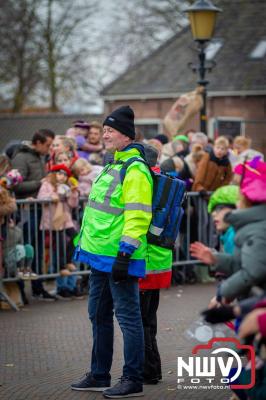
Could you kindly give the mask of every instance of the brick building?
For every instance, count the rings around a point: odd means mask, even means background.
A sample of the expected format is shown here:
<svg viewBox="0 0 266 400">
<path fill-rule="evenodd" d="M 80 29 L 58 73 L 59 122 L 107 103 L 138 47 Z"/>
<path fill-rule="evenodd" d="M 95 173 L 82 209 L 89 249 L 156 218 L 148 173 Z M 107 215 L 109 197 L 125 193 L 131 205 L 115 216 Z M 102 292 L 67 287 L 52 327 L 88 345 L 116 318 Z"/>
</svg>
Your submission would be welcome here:
<svg viewBox="0 0 266 400">
<path fill-rule="evenodd" d="M 266 10 L 266 0 L 213 0 L 214 4 L 222 8 L 223 12 L 218 15 L 215 36 L 206 49 L 207 63 L 215 62 L 216 66 L 206 75 L 209 81 L 207 105 L 208 123 L 208 134 L 213 137 L 216 133 L 234 135 L 243 134 L 252 138 L 254 147 L 261 150 L 266 154 L 266 26 L 265 22 Z M 109 112 L 118 106 L 124 104 L 130 104 L 135 110 L 137 124 L 140 125 L 146 136 L 151 136 L 162 130 L 162 120 L 168 110 L 178 96 L 195 88 L 198 76 L 193 73 L 187 64 L 198 63 L 196 45 L 193 41 L 189 26 L 187 26 L 146 58 L 125 72 L 102 91 L 105 104 L 105 113 Z M 199 116 L 195 116 L 189 127 L 199 130 Z"/>
</svg>

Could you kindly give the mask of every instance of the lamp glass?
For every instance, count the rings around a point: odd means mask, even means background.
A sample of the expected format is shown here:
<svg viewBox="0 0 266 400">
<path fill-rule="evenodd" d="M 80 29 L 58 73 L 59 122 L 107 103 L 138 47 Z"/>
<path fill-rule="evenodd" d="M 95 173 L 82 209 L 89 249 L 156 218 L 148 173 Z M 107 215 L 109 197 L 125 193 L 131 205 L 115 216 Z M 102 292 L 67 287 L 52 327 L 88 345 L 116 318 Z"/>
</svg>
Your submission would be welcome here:
<svg viewBox="0 0 266 400">
<path fill-rule="evenodd" d="M 191 26 L 192 33 L 194 40 L 202 40 L 204 41 L 209 40 L 212 38 L 214 31 L 215 24 L 217 12 L 215 11 L 207 11 L 203 10 L 205 11 L 192 11 L 188 12 Z"/>
</svg>

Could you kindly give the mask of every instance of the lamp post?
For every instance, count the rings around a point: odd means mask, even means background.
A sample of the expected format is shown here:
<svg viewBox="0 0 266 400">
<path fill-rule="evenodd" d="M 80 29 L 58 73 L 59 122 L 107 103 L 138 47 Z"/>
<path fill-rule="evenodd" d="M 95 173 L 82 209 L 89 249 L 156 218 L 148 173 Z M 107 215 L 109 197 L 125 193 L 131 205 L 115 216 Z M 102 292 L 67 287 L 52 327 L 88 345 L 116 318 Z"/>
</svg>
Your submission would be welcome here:
<svg viewBox="0 0 266 400">
<path fill-rule="evenodd" d="M 222 10 L 214 6 L 210 0 L 197 0 L 194 4 L 186 9 L 184 11 L 188 13 L 191 27 L 192 34 L 194 39 L 198 45 L 199 65 L 193 66 L 193 70 L 197 71 L 199 75 L 199 79 L 197 83 L 204 88 L 203 93 L 203 106 L 201 110 L 200 117 L 200 127 L 201 131 L 207 134 L 207 126 L 206 105 L 207 91 L 206 87 L 209 82 L 206 80 L 205 76 L 207 69 L 209 72 L 215 63 L 213 63 L 211 67 L 209 66 L 206 67 L 206 58 L 205 47 L 207 42 L 210 41 L 213 35 L 216 21 L 217 13 L 222 11 Z"/>
</svg>

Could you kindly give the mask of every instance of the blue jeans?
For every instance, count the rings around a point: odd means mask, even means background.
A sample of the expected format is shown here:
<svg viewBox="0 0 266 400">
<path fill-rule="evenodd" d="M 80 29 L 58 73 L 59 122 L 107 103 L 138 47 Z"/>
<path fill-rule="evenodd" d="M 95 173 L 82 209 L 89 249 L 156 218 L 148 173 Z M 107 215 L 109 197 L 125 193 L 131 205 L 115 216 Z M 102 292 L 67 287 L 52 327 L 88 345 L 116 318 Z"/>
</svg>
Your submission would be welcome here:
<svg viewBox="0 0 266 400">
<path fill-rule="evenodd" d="M 92 268 L 90 279 L 89 306 L 89 316 L 92 323 L 93 335 L 93 345 L 91 363 L 91 372 L 95 379 L 104 380 L 108 380 L 111 378 L 110 373 L 113 355 L 113 342 L 114 336 L 113 309 L 123 335 L 124 345 L 124 357 L 123 376 L 128 377 L 132 380 L 138 382 L 142 382 L 142 378 L 144 358 L 144 339 L 142 322 L 140 309 L 138 279 L 132 278 L 126 282 L 115 284 L 110 273 L 101 272 Z"/>
<path fill-rule="evenodd" d="M 71 291 L 72 291 L 76 288 L 77 284 L 78 276 L 76 275 L 70 275 L 72 276 L 61 277 L 61 276 L 56 278 L 56 280 L 57 292 L 63 289 L 67 289 Z"/>
</svg>

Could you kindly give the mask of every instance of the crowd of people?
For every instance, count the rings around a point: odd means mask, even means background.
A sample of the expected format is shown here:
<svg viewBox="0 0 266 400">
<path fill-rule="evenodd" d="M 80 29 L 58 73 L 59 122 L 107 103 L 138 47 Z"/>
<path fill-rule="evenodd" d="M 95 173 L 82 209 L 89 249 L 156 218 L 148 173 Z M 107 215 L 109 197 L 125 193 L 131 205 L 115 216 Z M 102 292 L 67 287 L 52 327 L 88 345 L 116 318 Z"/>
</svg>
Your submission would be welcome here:
<svg viewBox="0 0 266 400">
<path fill-rule="evenodd" d="M 187 191 L 198 192 L 203 204 L 212 216 L 219 238 L 219 247 L 213 249 L 196 240 L 190 247 L 191 255 L 209 266 L 218 281 L 217 293 L 203 314 L 207 322 L 214 323 L 236 319 L 235 329 L 241 339 L 260 332 L 261 348 L 266 334 L 266 313 L 264 295 L 266 278 L 265 257 L 266 233 L 266 164 L 261 153 L 251 148 L 251 141 L 244 136 L 232 137 L 218 136 L 213 142 L 202 132 L 187 131 L 172 138 L 162 133 L 149 140 L 136 136 L 133 110 L 127 105 L 112 112 L 103 123 L 76 120 L 63 136 L 42 128 L 34 134 L 31 141 L 9 146 L 2 155 L 0 161 L 0 213 L 3 276 L 18 277 L 23 300 L 27 303 L 23 281 L 31 279 L 33 296 L 49 300 L 82 298 L 76 266 L 82 263 L 91 267 L 90 283 L 89 314 L 93 328 L 93 347 L 91 359 L 91 369 L 82 379 L 71 386 L 73 390 L 103 391 L 106 398 L 120 398 L 143 394 L 142 383 L 157 384 L 162 378 L 160 357 L 156 340 L 159 291 L 171 285 L 172 250 L 148 243 L 146 237 L 151 222 L 153 181 L 150 169 L 184 180 Z M 124 364 L 122 378 L 116 386 L 110 388 L 113 341 L 113 309 L 124 337 Z M 263 362 L 261 368 L 265 369 L 255 388 L 235 394 L 241 399 L 263 399 L 266 391 L 264 380 L 266 369 Z M 39 275 L 46 272 L 60 272 L 56 278 L 56 296 L 47 291 Z M 133 157 L 145 160 L 147 164 L 136 161 L 128 167 L 124 179 L 120 180 L 122 165 Z M 79 197 L 90 197 L 85 210 L 79 207 Z M 29 205 L 17 208 L 16 199 L 27 200 Z M 254 287 L 259 288 L 261 294 L 249 298 Z M 46 246 L 50 249 L 48 258 L 44 256 Z M 245 370 L 239 379 L 246 380 Z"/>
</svg>

